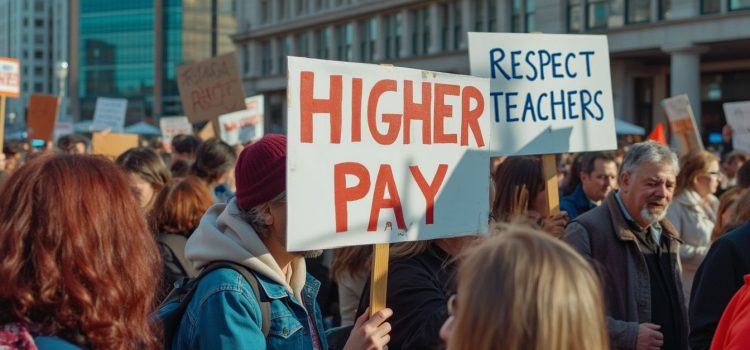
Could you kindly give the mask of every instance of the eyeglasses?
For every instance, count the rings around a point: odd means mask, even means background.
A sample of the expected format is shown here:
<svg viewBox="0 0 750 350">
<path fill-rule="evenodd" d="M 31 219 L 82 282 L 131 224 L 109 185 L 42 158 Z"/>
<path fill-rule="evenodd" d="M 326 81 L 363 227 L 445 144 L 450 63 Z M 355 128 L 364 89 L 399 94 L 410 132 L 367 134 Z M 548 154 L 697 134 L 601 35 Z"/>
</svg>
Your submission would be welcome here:
<svg viewBox="0 0 750 350">
<path fill-rule="evenodd" d="M 719 171 L 709 171 L 711 172 L 707 172 L 707 175 L 715 177 L 717 177 L 721 176 L 721 172 Z"/>
<path fill-rule="evenodd" d="M 454 294 L 449 297 L 447 304 L 448 313 L 450 316 L 454 316 L 454 312 L 456 311 L 456 303 L 457 301 L 456 294 Z"/>
</svg>

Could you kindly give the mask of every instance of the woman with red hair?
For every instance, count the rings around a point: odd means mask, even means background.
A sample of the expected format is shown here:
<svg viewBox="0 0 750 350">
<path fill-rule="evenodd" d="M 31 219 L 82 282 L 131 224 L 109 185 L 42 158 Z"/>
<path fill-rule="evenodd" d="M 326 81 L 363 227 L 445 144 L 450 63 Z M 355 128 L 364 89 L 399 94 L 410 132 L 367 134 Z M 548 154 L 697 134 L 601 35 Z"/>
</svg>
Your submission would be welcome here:
<svg viewBox="0 0 750 350">
<path fill-rule="evenodd" d="M 125 176 L 112 162 L 99 157 L 76 155 L 51 155 L 36 158 L 14 172 L 0 192 L 0 301 L 0 348 L 23 349 L 77 348 L 100 349 L 154 349 L 159 346 L 156 331 L 147 317 L 153 308 L 155 293 L 160 276 L 160 256 L 154 239 Z"/>
</svg>

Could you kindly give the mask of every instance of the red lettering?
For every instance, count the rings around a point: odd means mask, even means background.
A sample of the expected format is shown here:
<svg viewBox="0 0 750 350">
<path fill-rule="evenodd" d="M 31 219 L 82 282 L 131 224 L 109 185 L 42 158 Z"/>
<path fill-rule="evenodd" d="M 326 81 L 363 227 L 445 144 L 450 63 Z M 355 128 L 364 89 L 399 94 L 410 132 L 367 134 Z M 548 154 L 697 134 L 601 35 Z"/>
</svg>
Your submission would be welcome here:
<svg viewBox="0 0 750 350">
<path fill-rule="evenodd" d="M 353 78 L 352 83 L 352 142 L 361 142 L 361 120 L 362 86 L 362 79 L 358 78 Z"/>
<path fill-rule="evenodd" d="M 377 128 L 376 119 L 377 106 L 381 95 L 386 92 L 390 91 L 394 92 L 397 91 L 396 80 L 379 80 L 373 87 L 369 95 L 368 101 L 367 112 L 368 125 L 374 140 L 382 145 L 389 145 L 394 143 L 398 136 L 401 122 L 401 114 L 383 114 L 382 119 L 389 125 L 388 130 L 385 134 L 381 134 Z"/>
<path fill-rule="evenodd" d="M 392 208 L 395 214 L 398 228 L 404 230 L 406 229 L 401 203 L 396 186 L 392 171 L 390 165 L 381 165 L 378 174 L 376 181 L 369 220 L 368 231 L 376 231 L 380 211 L 385 208 Z M 391 198 L 385 198 L 385 194 L 386 187 Z"/>
<path fill-rule="evenodd" d="M 434 130 L 434 142 L 437 143 L 454 144 L 458 142 L 457 138 L 457 134 L 445 134 L 444 127 L 445 118 L 452 117 L 452 107 L 445 104 L 445 96 L 458 96 L 460 93 L 460 88 L 458 85 L 446 84 L 441 84 L 437 83 L 435 87 L 434 114 L 435 121 Z"/>
<path fill-rule="evenodd" d="M 300 113 L 301 143 L 313 143 L 313 123 L 312 118 L 314 113 L 327 113 L 330 117 L 330 142 L 334 144 L 339 144 L 341 140 L 342 113 L 341 109 L 342 91 L 342 75 L 330 75 L 330 90 L 328 99 L 318 99 L 314 98 L 314 72 L 308 71 L 303 71 L 300 75 Z"/>
<path fill-rule="evenodd" d="M 370 179 L 368 170 L 362 164 L 354 162 L 347 162 L 334 165 L 334 192 L 335 210 L 336 232 L 346 232 L 348 229 L 348 210 L 347 206 L 348 202 L 362 199 L 368 193 L 370 186 Z M 346 187 L 346 175 L 355 175 L 358 179 L 358 184 L 352 187 Z"/>
<path fill-rule="evenodd" d="M 404 144 L 409 144 L 411 135 L 410 125 L 412 120 L 419 119 L 422 123 L 422 144 L 431 144 L 431 83 L 427 82 L 422 83 L 421 103 L 415 103 L 413 100 L 413 82 L 410 80 L 404 80 L 404 112 L 403 116 L 404 122 Z"/>
<path fill-rule="evenodd" d="M 448 164 L 440 164 L 434 177 L 431 184 L 426 181 L 418 166 L 410 166 L 409 168 L 415 181 L 420 189 L 426 201 L 426 224 L 434 224 L 434 211 L 435 197 L 445 178 L 448 168 Z"/>
<path fill-rule="evenodd" d="M 484 100 L 480 91 L 475 87 L 471 86 L 467 86 L 462 89 L 462 101 L 461 105 L 462 109 L 461 122 L 461 146 L 468 146 L 468 132 L 470 128 L 478 147 L 484 147 L 484 143 L 479 123 L 479 119 L 484 111 Z M 476 101 L 477 105 L 475 109 L 470 108 L 472 99 Z"/>
</svg>

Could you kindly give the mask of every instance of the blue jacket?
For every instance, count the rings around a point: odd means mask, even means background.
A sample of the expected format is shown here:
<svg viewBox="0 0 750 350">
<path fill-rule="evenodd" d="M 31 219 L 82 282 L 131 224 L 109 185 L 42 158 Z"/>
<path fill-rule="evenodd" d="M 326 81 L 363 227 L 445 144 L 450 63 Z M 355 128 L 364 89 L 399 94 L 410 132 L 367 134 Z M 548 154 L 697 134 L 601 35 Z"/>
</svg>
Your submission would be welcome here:
<svg viewBox="0 0 750 350">
<path fill-rule="evenodd" d="M 281 285 L 256 272 L 261 297 L 270 299 L 271 328 L 267 340 L 263 334 L 261 328 L 262 324 L 260 307 L 250 285 L 240 273 L 231 269 L 222 268 L 209 273 L 201 280 L 181 322 L 173 343 L 173 349 L 297 349 L 304 350 L 313 349 L 312 339 L 307 309 L 311 311 L 322 350 L 327 348 L 321 312 L 316 300 L 320 283 L 308 274 L 302 293 L 302 304 Z"/>
<path fill-rule="evenodd" d="M 567 212 L 571 221 L 580 215 L 596 207 L 597 205 L 586 197 L 581 184 L 579 184 L 571 194 L 562 198 L 560 201 L 560 210 Z"/>
</svg>

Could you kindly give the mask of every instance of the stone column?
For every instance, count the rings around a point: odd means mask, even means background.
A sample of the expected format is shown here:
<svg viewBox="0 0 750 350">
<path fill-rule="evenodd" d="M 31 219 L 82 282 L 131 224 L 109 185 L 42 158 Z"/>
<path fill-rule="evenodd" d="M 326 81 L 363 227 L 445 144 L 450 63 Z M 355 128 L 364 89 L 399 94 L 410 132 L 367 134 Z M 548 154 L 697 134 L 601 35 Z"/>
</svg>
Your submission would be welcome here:
<svg viewBox="0 0 750 350">
<path fill-rule="evenodd" d="M 701 130 L 701 107 L 700 72 L 700 55 L 708 49 L 704 47 L 687 44 L 688 45 L 676 45 L 662 48 L 663 51 L 670 53 L 671 57 L 670 72 L 670 95 L 674 96 L 682 94 L 687 94 L 696 120 L 696 124 Z"/>
<path fill-rule="evenodd" d="M 473 30 L 473 23 L 474 15 L 472 12 L 471 0 L 462 0 L 460 5 L 463 7 L 461 12 L 462 16 L 462 29 L 461 34 L 462 36 L 459 47 L 463 50 L 468 50 L 468 32 Z"/>
<path fill-rule="evenodd" d="M 351 45 L 352 53 L 352 62 L 363 62 L 364 58 L 361 51 L 363 38 L 361 34 L 362 34 L 362 28 L 360 28 L 358 20 L 352 20 L 350 24 L 351 24 L 352 28 L 352 41 Z M 366 20 L 363 25 L 367 25 Z"/>
</svg>

